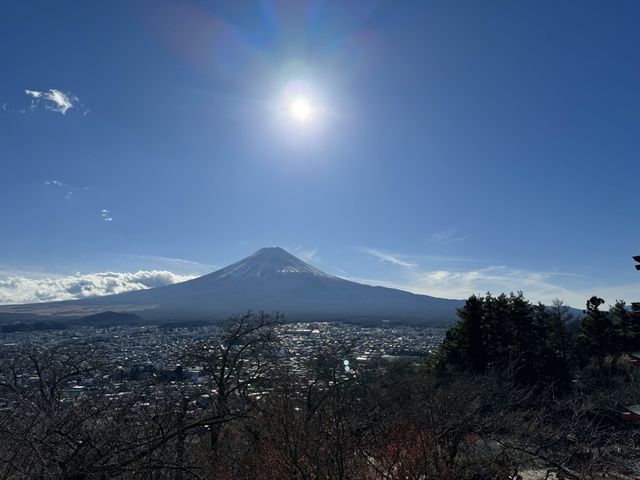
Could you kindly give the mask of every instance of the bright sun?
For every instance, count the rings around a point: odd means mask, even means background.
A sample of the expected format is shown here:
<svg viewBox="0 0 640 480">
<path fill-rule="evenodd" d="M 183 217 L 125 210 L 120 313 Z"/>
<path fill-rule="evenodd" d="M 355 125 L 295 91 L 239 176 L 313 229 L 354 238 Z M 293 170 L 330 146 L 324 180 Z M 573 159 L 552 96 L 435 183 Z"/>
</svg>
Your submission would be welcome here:
<svg viewBox="0 0 640 480">
<path fill-rule="evenodd" d="M 298 98 L 293 101 L 290 105 L 290 113 L 294 119 L 300 122 L 305 122 L 309 120 L 313 112 L 313 109 L 309 101 L 305 98 Z"/>
</svg>

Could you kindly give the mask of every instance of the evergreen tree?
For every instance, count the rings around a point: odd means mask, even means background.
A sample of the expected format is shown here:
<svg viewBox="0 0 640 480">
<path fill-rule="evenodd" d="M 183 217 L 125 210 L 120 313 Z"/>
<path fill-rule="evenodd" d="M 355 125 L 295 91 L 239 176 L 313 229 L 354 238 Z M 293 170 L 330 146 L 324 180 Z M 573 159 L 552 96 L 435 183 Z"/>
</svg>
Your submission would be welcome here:
<svg viewBox="0 0 640 480">
<path fill-rule="evenodd" d="M 571 325 L 576 322 L 574 315 L 570 313 L 568 308 L 564 305 L 562 301 L 558 299 L 554 299 L 550 311 L 551 319 L 548 326 L 552 340 L 564 362 L 568 364 L 569 360 L 570 352 L 571 335 L 570 331 Z"/>
<path fill-rule="evenodd" d="M 610 314 L 615 333 L 615 345 L 616 353 L 629 352 L 633 352 L 640 349 L 640 320 L 627 306 L 624 301 L 619 300 L 610 308 Z"/>
<path fill-rule="evenodd" d="M 457 324 L 448 330 L 439 352 L 438 364 L 442 367 L 449 366 L 457 369 L 479 373 L 484 372 L 486 368 L 486 337 L 483 325 L 483 314 L 485 298 L 472 295 L 458 311 L 459 320 Z"/>
<path fill-rule="evenodd" d="M 521 292 L 493 297 L 490 293 L 483 297 L 471 296 L 458 311 L 459 322 L 447 332 L 445 339 L 438 353 L 437 363 L 441 368 L 445 367 L 477 373 L 483 373 L 490 370 L 499 371 L 508 370 L 512 372 L 517 383 L 530 385 L 554 382 L 568 383 L 568 370 L 566 352 L 566 333 L 562 312 L 549 311 L 542 304 L 534 308 Z"/>
<path fill-rule="evenodd" d="M 485 344 L 487 361 L 487 366 L 492 369 L 501 369 L 507 364 L 506 359 L 508 359 L 513 341 L 513 333 L 511 321 L 509 314 L 509 298 L 504 293 L 494 298 L 490 294 L 486 294 L 483 309 L 483 327 L 486 332 Z"/>
<path fill-rule="evenodd" d="M 588 300 L 586 305 L 587 309 L 581 323 L 580 333 L 577 346 L 578 348 L 577 356 L 580 360 L 582 365 L 588 363 L 590 359 L 595 358 L 601 361 L 608 355 L 616 351 L 615 345 L 616 341 L 614 326 L 608 313 L 600 310 L 600 306 L 604 304 L 604 300 L 594 295 Z"/>
<path fill-rule="evenodd" d="M 553 307 L 549 308 L 542 304 L 535 306 L 534 321 L 537 342 L 537 348 L 535 352 L 535 377 L 537 381 L 545 384 L 554 383 L 561 388 L 568 387 L 570 379 L 569 370 L 568 335 L 566 326 L 569 319 L 562 302 L 554 301 Z"/>
<path fill-rule="evenodd" d="M 632 341 L 632 344 L 630 350 L 635 351 L 640 350 L 640 302 L 635 302 L 631 304 L 631 325 L 630 329 Z"/>
<path fill-rule="evenodd" d="M 536 329 L 533 320 L 533 308 L 529 301 L 525 299 L 522 292 L 518 292 L 517 294 L 511 293 L 508 299 L 509 310 L 508 317 L 508 326 L 511 338 L 509 355 L 507 359 L 509 362 L 525 360 L 525 358 L 535 354 L 538 349 L 538 343 L 540 343 L 540 335 L 545 333 Z"/>
</svg>

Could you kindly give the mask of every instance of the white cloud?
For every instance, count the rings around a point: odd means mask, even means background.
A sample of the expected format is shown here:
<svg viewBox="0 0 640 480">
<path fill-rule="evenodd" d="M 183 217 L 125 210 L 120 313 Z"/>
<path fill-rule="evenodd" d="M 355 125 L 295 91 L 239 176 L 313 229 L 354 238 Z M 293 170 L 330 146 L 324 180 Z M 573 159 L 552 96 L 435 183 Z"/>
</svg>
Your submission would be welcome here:
<svg viewBox="0 0 640 480">
<path fill-rule="evenodd" d="M 44 181 L 45 185 L 49 185 L 66 188 L 68 186 L 62 182 L 58 180 L 51 180 L 49 181 Z"/>
<path fill-rule="evenodd" d="M 64 114 L 70 109 L 74 108 L 79 103 L 79 99 L 74 94 L 66 93 L 56 89 L 50 89 L 47 91 L 42 91 L 25 89 L 25 94 L 32 98 L 31 108 L 34 109 L 38 107 L 42 103 L 47 110 L 54 111 Z"/>
<path fill-rule="evenodd" d="M 495 294 L 523 291 L 526 297 L 533 302 L 541 302 L 548 305 L 556 298 L 563 300 L 566 304 L 576 308 L 583 308 L 587 299 L 594 295 L 604 298 L 610 306 L 615 300 L 622 299 L 629 303 L 640 298 L 638 284 L 625 284 L 610 286 L 597 285 L 595 281 L 592 287 L 574 286 L 566 279 L 582 276 L 560 272 L 538 272 L 496 265 L 479 269 L 459 271 L 453 270 L 425 270 L 418 268 L 406 269 L 403 278 L 392 281 L 376 279 L 351 277 L 347 279 L 373 285 L 379 285 L 437 297 L 463 299 L 473 294 L 482 295 L 488 292 Z M 586 280 L 583 276 L 581 284 Z"/>
<path fill-rule="evenodd" d="M 601 285 L 598 281 L 579 274 L 563 272 L 534 271 L 503 265 L 490 265 L 482 267 L 458 268 L 444 268 L 431 269 L 423 267 L 412 261 L 423 257 L 403 255 L 395 253 L 391 254 L 370 248 L 360 250 L 379 260 L 400 267 L 392 280 L 346 277 L 348 279 L 373 285 L 378 285 L 410 291 L 416 293 L 439 297 L 463 299 L 473 294 L 483 295 L 488 292 L 495 294 L 523 291 L 528 300 L 550 304 L 556 298 L 560 298 L 568 305 L 578 308 L 583 308 L 587 299 L 594 295 L 602 296 L 610 305 L 619 298 L 629 302 L 637 300 L 640 296 L 637 284 Z"/>
<path fill-rule="evenodd" d="M 100 211 L 102 221 L 107 222 L 112 222 L 113 220 L 112 213 L 110 210 L 106 209 L 102 209 L 101 212 Z"/>
<path fill-rule="evenodd" d="M 78 188 L 69 185 L 59 180 L 47 180 L 43 182 L 49 188 L 53 188 L 64 191 L 64 195 L 66 199 L 71 198 L 73 194 Z"/>
<path fill-rule="evenodd" d="M 381 262 L 385 262 L 393 264 L 398 266 L 410 268 L 417 267 L 417 264 L 407 261 L 403 256 L 398 254 L 385 252 L 377 249 L 371 248 L 359 248 L 360 251 L 369 255 L 375 258 Z"/>
<path fill-rule="evenodd" d="M 158 287 L 188 280 L 195 277 L 190 275 L 179 275 L 169 271 L 154 270 L 148 271 L 128 272 L 103 272 L 87 274 L 78 274 L 61 277 L 31 277 L 20 275 L 10 276 L 0 280 L 0 304 L 29 303 L 69 300 L 113 294 L 136 290 Z"/>
<path fill-rule="evenodd" d="M 489 291 L 495 293 L 523 291 L 534 300 L 549 303 L 555 298 L 561 298 L 567 301 L 573 296 L 573 292 L 559 283 L 557 278 L 565 275 L 548 272 L 535 272 L 498 265 L 473 270 L 459 271 L 441 270 L 416 272 L 412 282 L 415 288 L 425 293 L 429 291 L 432 295 L 465 298 L 472 294 L 483 294 Z"/>
</svg>

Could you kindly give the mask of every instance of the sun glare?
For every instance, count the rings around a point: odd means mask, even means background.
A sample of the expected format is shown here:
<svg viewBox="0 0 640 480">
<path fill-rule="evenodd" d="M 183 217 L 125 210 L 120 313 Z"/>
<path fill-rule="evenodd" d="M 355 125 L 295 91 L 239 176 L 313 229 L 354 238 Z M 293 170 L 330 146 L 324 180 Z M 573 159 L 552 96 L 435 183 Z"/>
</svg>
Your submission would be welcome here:
<svg viewBox="0 0 640 480">
<path fill-rule="evenodd" d="M 309 101 L 305 98 L 299 98 L 290 103 L 290 113 L 293 118 L 298 121 L 303 123 L 309 120 L 313 112 L 313 109 Z"/>
</svg>

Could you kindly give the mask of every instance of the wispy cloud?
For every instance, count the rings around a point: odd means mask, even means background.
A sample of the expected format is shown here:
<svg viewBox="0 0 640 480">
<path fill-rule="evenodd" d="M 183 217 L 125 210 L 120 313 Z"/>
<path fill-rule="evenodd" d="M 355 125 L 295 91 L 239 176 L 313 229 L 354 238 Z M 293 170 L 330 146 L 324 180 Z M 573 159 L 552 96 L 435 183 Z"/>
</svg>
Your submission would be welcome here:
<svg viewBox="0 0 640 480">
<path fill-rule="evenodd" d="M 386 252 L 378 249 L 364 247 L 359 249 L 359 251 L 377 259 L 378 261 L 383 262 L 389 263 L 403 267 L 412 268 L 417 266 L 417 264 L 409 261 L 400 254 Z"/>
<path fill-rule="evenodd" d="M 305 262 L 314 264 L 321 263 L 321 259 L 318 255 L 318 248 L 307 248 L 299 246 L 291 250 L 293 254 Z"/>
<path fill-rule="evenodd" d="M 169 271 L 151 270 L 153 271 L 121 272 L 103 272 L 87 274 L 78 274 L 60 277 L 33 277 L 18 275 L 0 279 L 0 304 L 29 303 L 78 299 L 120 293 L 130 291 L 158 287 L 188 280 L 195 277 L 188 275 L 179 275 Z"/>
<path fill-rule="evenodd" d="M 15 108 L 8 103 L 10 102 L 4 102 L 1 107 L 2 111 L 9 113 L 16 113 L 25 114 L 27 113 L 27 109 L 23 107 L 24 108 Z"/>
<path fill-rule="evenodd" d="M 131 254 L 127 254 L 121 256 L 125 264 L 129 265 L 134 264 L 134 268 L 156 270 L 169 270 L 178 273 L 188 275 L 198 275 L 210 273 L 220 268 L 219 266 L 187 259 L 171 257 L 151 255 Z"/>
<path fill-rule="evenodd" d="M 53 186 L 65 188 L 65 189 L 68 188 L 68 185 L 58 180 L 48 180 L 44 181 L 44 184 L 48 186 Z"/>
<path fill-rule="evenodd" d="M 583 308 L 587 299 L 594 295 L 602 296 L 610 304 L 619 299 L 635 300 L 638 294 L 638 284 L 626 284 L 611 286 L 600 285 L 597 281 L 577 274 L 562 272 L 533 271 L 505 266 L 495 265 L 476 270 L 462 271 L 422 271 L 408 283 L 413 290 L 438 296 L 446 296 L 464 298 L 474 293 L 481 294 L 488 292 L 497 293 L 516 291 L 523 291 L 529 299 L 549 304 L 557 297 L 574 307 Z M 588 287 L 584 286 L 585 282 L 592 285 Z"/>
<path fill-rule="evenodd" d="M 112 213 L 110 210 L 106 209 L 102 209 L 100 212 L 101 218 L 103 222 L 112 222 L 113 220 Z"/>
<path fill-rule="evenodd" d="M 25 89 L 25 94 L 31 98 L 31 110 L 36 109 L 38 106 L 43 105 L 45 109 L 61 113 L 64 115 L 69 110 L 77 106 L 80 103 L 78 97 L 68 92 L 66 93 L 56 89 L 51 89 L 44 91 Z"/>
<path fill-rule="evenodd" d="M 52 180 L 45 180 L 44 184 L 47 188 L 52 189 L 58 190 L 64 192 L 64 196 L 68 199 L 72 197 L 75 192 L 82 190 L 87 190 L 87 187 L 81 187 L 83 188 L 73 186 L 59 180 L 54 179 Z"/>
<path fill-rule="evenodd" d="M 390 279 L 356 277 L 351 275 L 344 278 L 369 284 L 385 286 L 433 296 L 448 298 L 466 298 L 473 294 L 483 294 L 490 292 L 495 294 L 522 291 L 532 301 L 550 304 L 555 298 L 559 298 L 575 308 L 582 308 L 587 299 L 594 295 L 602 296 L 609 304 L 618 299 L 635 300 L 639 296 L 638 284 L 603 285 L 584 275 L 571 272 L 553 271 L 535 271 L 506 265 L 492 264 L 481 266 L 470 260 L 466 260 L 470 265 L 465 269 L 457 259 L 391 253 L 372 248 L 362 248 L 361 251 L 378 260 L 398 267 Z M 434 262 L 439 266 L 435 268 L 424 267 Z"/>
<path fill-rule="evenodd" d="M 573 296 L 573 292 L 557 281 L 558 278 L 567 275 L 550 272 L 539 272 L 523 270 L 501 265 L 494 265 L 479 269 L 462 271 L 442 270 L 416 272 L 412 282 L 414 287 L 423 292 L 432 292 L 431 294 L 438 296 L 445 295 L 458 298 L 463 298 L 473 294 L 482 294 L 488 292 L 498 293 L 522 290 L 536 300 L 544 301 L 548 303 L 554 298 L 565 298 Z"/>
<path fill-rule="evenodd" d="M 444 245 L 462 241 L 466 239 L 466 237 L 458 234 L 454 229 L 448 229 L 446 230 L 432 233 L 427 240 L 428 243 Z"/>
<path fill-rule="evenodd" d="M 433 271 L 414 269 L 411 274 L 397 280 L 392 280 L 351 277 L 347 279 L 373 285 L 377 285 L 409 291 L 415 293 L 445 298 L 462 299 L 474 294 L 482 295 L 488 292 L 496 294 L 514 291 L 523 291 L 531 300 L 549 303 L 555 298 L 560 298 L 573 305 L 580 305 L 582 301 L 574 302 L 578 297 L 574 291 L 553 283 L 551 275 L 543 275 L 539 273 L 512 269 L 502 266 L 491 266 L 483 269 L 464 271 L 438 270 Z"/>
</svg>

